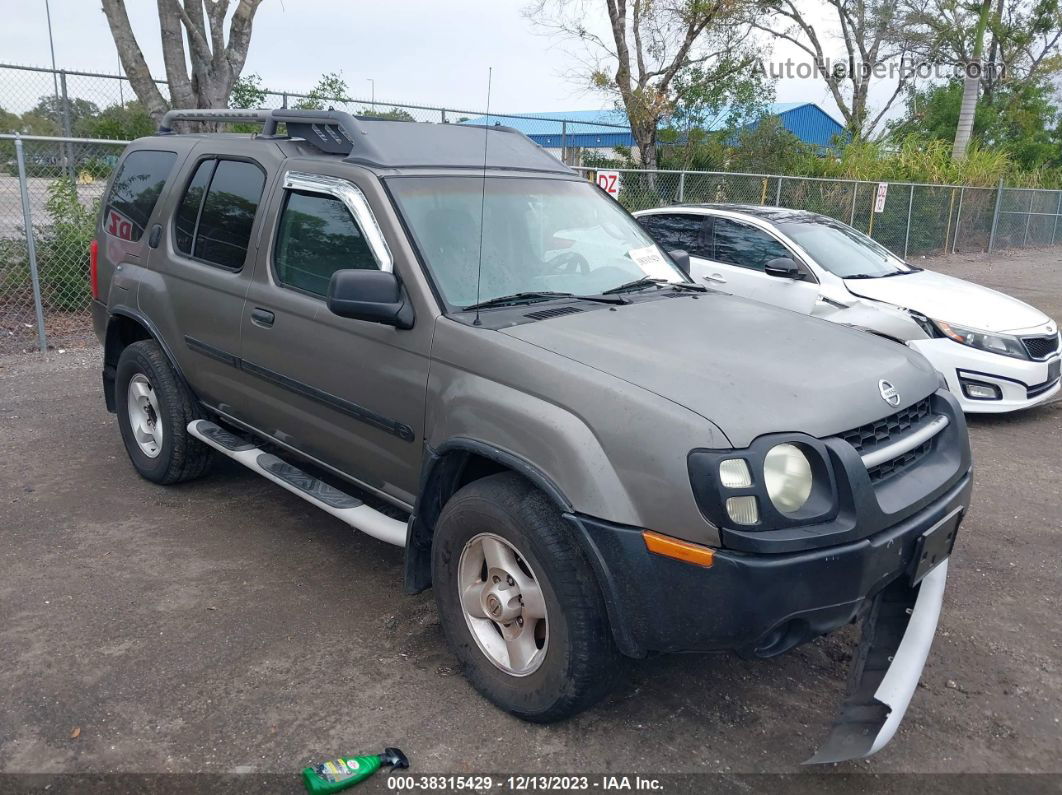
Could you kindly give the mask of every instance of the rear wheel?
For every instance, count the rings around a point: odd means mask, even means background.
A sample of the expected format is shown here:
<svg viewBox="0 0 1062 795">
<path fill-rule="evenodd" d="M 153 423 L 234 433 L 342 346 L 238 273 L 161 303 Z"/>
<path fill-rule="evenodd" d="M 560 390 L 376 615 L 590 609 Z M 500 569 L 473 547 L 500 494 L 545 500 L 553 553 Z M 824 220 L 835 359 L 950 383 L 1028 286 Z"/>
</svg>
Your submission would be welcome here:
<svg viewBox="0 0 1062 795">
<path fill-rule="evenodd" d="M 537 722 L 550 722 L 568 717 L 592 705 L 611 688 L 620 659 L 612 638 L 603 601 L 590 566 L 554 507 L 542 493 L 516 474 L 505 473 L 478 480 L 462 488 L 445 506 L 437 523 L 433 544 L 433 585 L 447 640 L 473 686 L 496 705 L 524 719 Z"/>
<path fill-rule="evenodd" d="M 130 460 L 140 475 L 156 483 L 172 484 L 200 477 L 208 471 L 212 458 L 212 450 L 187 432 L 188 423 L 202 416 L 193 395 L 176 373 L 157 343 L 151 339 L 133 343 L 124 349 L 118 361 L 115 385 L 115 395 L 119 427 Z"/>
</svg>

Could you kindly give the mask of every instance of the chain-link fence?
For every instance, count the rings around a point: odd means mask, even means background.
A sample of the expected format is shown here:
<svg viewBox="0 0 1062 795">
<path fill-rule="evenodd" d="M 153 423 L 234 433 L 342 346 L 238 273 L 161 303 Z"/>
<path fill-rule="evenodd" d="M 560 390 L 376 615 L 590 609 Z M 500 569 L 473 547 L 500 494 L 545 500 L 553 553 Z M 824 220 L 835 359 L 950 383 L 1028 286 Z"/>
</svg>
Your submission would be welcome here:
<svg viewBox="0 0 1062 795">
<path fill-rule="evenodd" d="M 0 64 L 0 134 L 17 118 L 25 136 L 0 135 L 0 353 L 88 344 L 93 339 L 89 321 L 88 247 L 102 190 L 125 142 L 111 139 L 132 123 L 122 112 L 135 97 L 126 79 L 111 75 Z M 861 229 L 896 253 L 906 257 L 1056 244 L 1062 237 L 1062 191 L 897 183 L 892 184 L 777 175 L 699 172 L 619 170 L 619 200 L 630 210 L 682 203 L 713 202 L 784 206 L 822 213 Z M 630 131 L 607 113 L 593 120 L 565 118 L 563 113 L 532 116 L 491 114 L 488 120 L 513 126 L 569 164 L 577 165 L 587 153 L 613 154 L 613 146 L 630 143 Z M 262 104 L 268 107 L 328 106 L 358 114 L 437 123 L 483 123 L 487 118 L 480 112 L 368 99 L 322 98 L 303 93 L 267 91 Z M 139 136 L 152 133 L 154 123 L 147 116 Z M 593 180 L 598 172 L 580 167 L 582 174 Z"/>
<path fill-rule="evenodd" d="M 93 237 L 98 205 L 107 179 L 123 149 L 123 143 L 88 139 L 54 139 L 0 135 L 0 353 L 82 346 L 94 340 L 89 313 L 89 244 Z"/>
<path fill-rule="evenodd" d="M 894 252 L 905 257 L 978 252 L 1017 247 L 1054 245 L 1062 240 L 1062 191 L 1007 188 L 1001 185 L 995 188 L 905 183 L 887 183 L 792 176 L 716 172 L 621 170 L 608 170 L 618 174 L 618 200 L 631 211 L 676 204 L 713 203 L 768 205 L 811 211 L 832 217 L 863 231 Z M 592 169 L 578 168 L 589 179 L 595 179 L 599 172 Z"/>
</svg>

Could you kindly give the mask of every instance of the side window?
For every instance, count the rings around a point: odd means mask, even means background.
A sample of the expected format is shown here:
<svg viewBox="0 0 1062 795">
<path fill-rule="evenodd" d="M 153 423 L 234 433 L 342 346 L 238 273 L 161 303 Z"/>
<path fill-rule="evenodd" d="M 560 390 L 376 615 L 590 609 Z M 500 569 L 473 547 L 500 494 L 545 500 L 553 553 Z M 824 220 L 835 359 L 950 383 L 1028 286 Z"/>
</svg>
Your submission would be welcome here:
<svg viewBox="0 0 1062 795">
<path fill-rule="evenodd" d="M 176 153 L 167 151 L 139 150 L 129 154 L 113 181 L 107 201 L 104 228 L 107 234 L 129 241 L 140 241 L 176 159 Z"/>
<path fill-rule="evenodd" d="M 691 256 L 706 258 L 711 258 L 707 239 L 705 234 L 706 224 L 710 219 L 704 216 L 677 214 L 646 215 L 638 219 L 641 224 L 655 241 L 666 251 L 678 249 L 686 250 Z"/>
<path fill-rule="evenodd" d="M 721 262 L 755 270 L 762 271 L 769 260 L 779 257 L 788 257 L 792 256 L 783 245 L 768 234 L 751 226 L 717 217 L 714 227 L 715 260 Z"/>
<path fill-rule="evenodd" d="M 253 223 L 264 185 L 265 175 L 261 168 L 249 162 L 219 159 L 204 161 L 198 166 L 178 207 L 175 220 L 175 243 L 181 252 L 210 263 L 238 271 L 245 261 Z"/>
<path fill-rule="evenodd" d="M 281 213 L 274 257 L 276 277 L 281 284 L 322 296 L 326 295 L 330 278 L 335 271 L 343 269 L 380 269 L 359 227 L 344 203 L 336 197 L 316 193 L 290 192 Z"/>
</svg>

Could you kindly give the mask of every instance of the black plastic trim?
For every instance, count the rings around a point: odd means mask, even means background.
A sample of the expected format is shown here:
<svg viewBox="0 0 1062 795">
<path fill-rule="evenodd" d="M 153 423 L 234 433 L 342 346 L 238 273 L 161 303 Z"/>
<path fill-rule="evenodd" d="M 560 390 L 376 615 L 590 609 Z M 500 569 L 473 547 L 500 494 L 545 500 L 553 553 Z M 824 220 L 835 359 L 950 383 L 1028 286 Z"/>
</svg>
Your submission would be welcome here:
<svg viewBox="0 0 1062 795">
<path fill-rule="evenodd" d="M 410 426 L 397 420 L 381 415 L 360 405 L 337 396 L 249 361 L 197 339 L 185 336 L 185 341 L 189 349 L 234 367 L 275 385 L 320 403 L 366 424 L 395 436 L 404 441 L 412 443 L 415 439 L 415 432 Z"/>
</svg>

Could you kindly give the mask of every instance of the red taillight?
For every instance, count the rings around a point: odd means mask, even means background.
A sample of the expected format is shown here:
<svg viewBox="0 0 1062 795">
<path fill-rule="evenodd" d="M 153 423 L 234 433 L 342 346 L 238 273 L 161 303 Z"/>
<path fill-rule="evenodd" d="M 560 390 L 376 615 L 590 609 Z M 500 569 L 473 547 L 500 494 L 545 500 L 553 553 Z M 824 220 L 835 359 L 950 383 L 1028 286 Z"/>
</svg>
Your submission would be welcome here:
<svg viewBox="0 0 1062 795">
<path fill-rule="evenodd" d="M 92 240 L 89 247 L 90 269 L 90 286 L 92 298 L 98 300 L 99 296 L 98 275 L 98 241 Z"/>
</svg>

